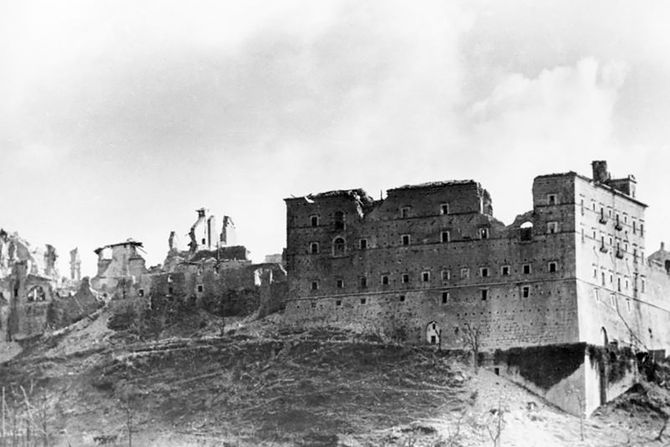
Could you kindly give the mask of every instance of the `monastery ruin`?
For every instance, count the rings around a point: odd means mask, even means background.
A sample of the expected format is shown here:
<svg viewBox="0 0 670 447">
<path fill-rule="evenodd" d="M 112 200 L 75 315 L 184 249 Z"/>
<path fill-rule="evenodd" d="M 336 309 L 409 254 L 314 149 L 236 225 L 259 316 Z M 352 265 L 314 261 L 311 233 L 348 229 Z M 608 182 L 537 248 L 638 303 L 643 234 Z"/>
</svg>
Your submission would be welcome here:
<svg viewBox="0 0 670 447">
<path fill-rule="evenodd" d="M 645 206 L 636 196 L 635 177 L 611 178 L 605 161 L 595 161 L 592 179 L 573 172 L 537 176 L 532 184 L 533 209 L 517 217 L 508 227 L 493 217 L 491 196 L 479 183 L 469 180 L 408 185 L 388 190 L 386 199 L 374 200 L 361 189 L 332 191 L 287 200 L 287 264 L 289 291 L 285 317 L 296 324 L 337 326 L 381 333 L 404 342 L 433 344 L 443 349 L 462 349 L 464 336 L 477 336 L 478 348 L 496 373 L 506 374 L 571 413 L 590 412 L 627 389 L 633 377 L 611 377 L 615 367 L 603 364 L 595 346 L 664 355 L 670 345 L 670 253 L 663 250 L 645 257 Z M 570 397 L 576 393 L 584 398 L 584 409 L 578 399 Z"/>
<path fill-rule="evenodd" d="M 287 199 L 287 240 L 284 255 L 269 255 L 264 263 L 253 264 L 245 247 L 236 243 L 234 221 L 225 215 L 220 222 L 205 208 L 198 209 L 196 219 L 186 235 L 188 242 L 182 250 L 176 230 L 169 234 L 167 255 L 161 266 L 146 267 L 142 243 L 131 239 L 97 248 L 97 273 L 90 279 L 81 277 L 79 251 L 70 251 L 69 279 L 60 277 L 55 267 L 56 251 L 51 245 L 36 249 L 15 234 L 0 231 L 0 343 L 25 340 L 71 324 L 105 305 L 120 309 L 130 306 L 149 312 L 167 306 L 200 308 L 218 316 L 264 315 L 280 311 L 283 323 L 294 326 L 331 326 L 367 332 L 401 343 L 430 345 L 443 350 L 463 350 L 468 343 L 476 360 L 496 373 L 510 378 L 572 414 L 590 414 L 597 407 L 627 390 L 636 379 L 635 363 L 664 356 L 670 347 L 670 254 L 664 247 L 646 256 L 644 205 L 636 196 L 635 177 L 612 178 L 604 161 L 594 161 L 591 179 L 573 172 L 536 176 L 532 186 L 533 207 L 506 226 L 493 216 L 491 195 L 473 180 L 437 182 L 388 189 L 386 198 L 374 200 L 362 189 L 340 190 Z"/>
</svg>

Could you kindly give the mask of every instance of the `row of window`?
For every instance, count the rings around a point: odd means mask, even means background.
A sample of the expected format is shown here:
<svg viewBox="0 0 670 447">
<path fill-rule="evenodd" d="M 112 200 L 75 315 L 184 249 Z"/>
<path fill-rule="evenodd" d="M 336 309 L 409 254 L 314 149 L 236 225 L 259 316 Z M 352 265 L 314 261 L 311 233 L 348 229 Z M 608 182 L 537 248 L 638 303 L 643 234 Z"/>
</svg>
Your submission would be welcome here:
<svg viewBox="0 0 670 447">
<path fill-rule="evenodd" d="M 547 262 L 547 272 L 555 274 L 558 270 L 558 263 L 554 261 Z M 491 269 L 488 267 L 479 267 L 479 276 L 485 278 L 491 276 Z M 511 276 L 511 266 L 505 265 L 500 267 L 500 276 Z M 420 275 L 421 282 L 431 282 L 431 271 L 423 271 Z M 465 267 L 460 269 L 460 279 L 466 279 L 470 278 L 470 268 Z M 369 278 L 366 276 L 361 276 L 358 283 L 360 288 L 367 288 L 369 283 Z M 441 270 L 441 280 L 446 281 L 451 280 L 451 270 Z M 380 285 L 390 285 L 390 275 L 384 274 L 380 276 Z M 521 269 L 522 273 L 527 275 L 532 273 L 532 264 L 523 264 Z M 406 284 L 410 283 L 410 273 L 403 273 L 401 276 L 401 283 Z M 345 288 L 345 283 L 343 279 L 337 278 L 335 284 L 336 288 L 341 289 Z M 319 280 L 313 280 L 311 283 L 311 290 L 318 290 L 320 286 Z"/>
<path fill-rule="evenodd" d="M 609 285 L 611 289 L 614 289 L 615 281 L 614 282 L 615 277 L 613 271 L 606 272 L 603 268 L 598 275 L 598 268 L 594 266 L 593 271 L 593 279 L 597 281 L 600 275 L 600 285 L 604 287 Z M 624 274 L 623 279 L 620 275 L 616 275 L 616 289 L 618 292 L 627 291 L 630 289 L 630 281 L 628 276 Z M 640 293 L 646 293 L 646 281 L 644 277 L 640 277 Z M 636 285 L 633 290 L 637 289 Z"/>
<path fill-rule="evenodd" d="M 617 298 L 615 293 L 609 293 L 609 304 L 612 308 L 617 309 Z M 601 304 L 605 304 L 605 300 L 601 297 L 601 293 L 599 289 L 594 289 L 594 297 L 597 303 Z M 626 306 L 628 313 L 632 313 L 632 304 L 631 300 L 627 298 L 626 301 Z"/>
<path fill-rule="evenodd" d="M 606 210 L 605 207 L 601 202 L 599 205 L 599 212 L 595 200 L 591 199 L 592 212 L 599 213 L 599 223 L 606 224 L 611 218 L 613 220 L 616 230 L 623 230 L 622 223 L 628 225 L 628 213 L 623 213 L 623 220 L 619 212 L 614 212 L 612 208 L 608 206 Z M 644 236 L 644 223 L 640 220 L 639 225 L 635 218 L 631 218 L 631 223 L 633 234 L 640 233 L 640 236 Z M 581 215 L 585 215 L 585 208 L 584 199 L 581 199 L 580 205 Z"/>
<path fill-rule="evenodd" d="M 520 296 L 524 298 L 529 298 L 531 295 L 531 286 L 525 285 L 520 287 Z M 443 291 L 441 293 L 440 304 L 446 304 L 450 302 L 450 291 Z M 480 289 L 479 291 L 481 300 L 485 301 L 490 297 L 489 289 Z M 406 295 L 402 294 L 398 296 L 398 302 L 406 302 Z M 360 297 L 360 304 L 367 304 L 367 297 Z M 335 299 L 335 306 L 342 306 L 342 299 Z M 316 302 L 312 302 L 311 305 L 312 307 L 316 307 Z"/>
</svg>

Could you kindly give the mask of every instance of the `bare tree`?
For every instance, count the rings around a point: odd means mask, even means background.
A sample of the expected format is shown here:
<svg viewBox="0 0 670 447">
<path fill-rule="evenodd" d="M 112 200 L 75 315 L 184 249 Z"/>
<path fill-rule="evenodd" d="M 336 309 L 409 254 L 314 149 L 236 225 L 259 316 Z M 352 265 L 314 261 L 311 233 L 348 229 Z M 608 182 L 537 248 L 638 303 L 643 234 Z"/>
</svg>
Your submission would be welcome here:
<svg viewBox="0 0 670 447">
<path fill-rule="evenodd" d="M 472 326 L 469 322 L 465 322 L 462 332 L 462 336 L 461 336 L 463 344 L 468 350 L 472 354 L 473 369 L 476 375 L 478 373 L 479 363 L 479 359 L 480 341 L 481 331 L 479 326 Z"/>
<path fill-rule="evenodd" d="M 487 431 L 492 442 L 493 447 L 500 447 L 501 443 L 501 436 L 505 426 L 504 413 L 501 403 L 500 399 L 499 399 L 497 408 L 490 410 L 491 416 L 489 420 L 487 421 L 486 426 Z"/>
</svg>

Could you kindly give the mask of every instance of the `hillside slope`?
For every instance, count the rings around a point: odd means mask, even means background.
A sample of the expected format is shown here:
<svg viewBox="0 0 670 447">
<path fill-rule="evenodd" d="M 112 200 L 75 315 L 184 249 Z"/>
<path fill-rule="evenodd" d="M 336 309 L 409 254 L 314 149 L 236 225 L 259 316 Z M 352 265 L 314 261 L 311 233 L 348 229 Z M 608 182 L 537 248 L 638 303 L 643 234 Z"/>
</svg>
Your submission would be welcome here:
<svg viewBox="0 0 670 447">
<path fill-rule="evenodd" d="M 663 445 L 653 441 L 663 421 L 652 412 L 613 410 L 584 422 L 584 441 L 580 441 L 580 420 L 547 406 L 539 398 L 483 369 L 476 376 L 459 358 L 429 349 L 384 344 L 355 334 L 331 330 L 299 332 L 283 327 L 275 319 L 237 322 L 237 329 L 218 337 L 223 323 L 205 315 L 189 315 L 183 320 L 191 323 L 165 329 L 173 337 L 142 341 L 128 331 L 114 331 L 108 327 L 111 314 L 106 309 L 56 336 L 35 341 L 22 354 L 0 368 L 0 377 L 13 410 L 8 415 L 8 433 L 30 438 L 33 443 L 64 446 L 127 445 L 129 427 L 133 446 L 254 446 L 258 445 L 351 446 L 463 446 L 490 445 L 499 425 L 502 446 L 591 446 L 628 445 Z"/>
</svg>

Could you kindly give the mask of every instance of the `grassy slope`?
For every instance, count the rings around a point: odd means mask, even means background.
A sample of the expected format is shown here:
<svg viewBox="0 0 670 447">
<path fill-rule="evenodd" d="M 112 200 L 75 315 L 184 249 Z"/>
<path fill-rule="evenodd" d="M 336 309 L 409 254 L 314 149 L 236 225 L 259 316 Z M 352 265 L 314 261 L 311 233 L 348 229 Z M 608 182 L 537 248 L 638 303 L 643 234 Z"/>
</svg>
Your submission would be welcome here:
<svg viewBox="0 0 670 447">
<path fill-rule="evenodd" d="M 103 311 L 96 321 L 82 323 L 68 333 L 36 344 L 0 370 L 1 382 L 15 391 L 23 384 L 32 406 L 45 408 L 52 442 L 62 445 L 96 445 L 95 436 L 118 440 L 106 445 L 127 445 L 127 415 L 131 416 L 135 445 L 241 445 L 383 445 L 406 446 L 435 445 L 491 445 L 486 423 L 494 421 L 498 406 L 504 413 L 503 445 L 582 445 L 586 446 L 615 445 L 631 437 L 636 446 L 653 438 L 661 421 L 651 418 L 645 427 L 630 417 L 651 417 L 647 414 L 613 411 L 586 422 L 586 441 L 580 441 L 578 419 L 552 409 L 527 392 L 487 372 L 471 377 L 470 370 L 456 359 L 431 350 L 380 344 L 348 333 L 332 331 L 293 332 L 281 329 L 270 320 L 241 325 L 236 334 L 217 337 L 221 322 L 195 315 L 182 327 L 169 329 L 172 336 L 196 334 L 196 339 L 177 338 L 140 342 L 106 328 L 107 313 Z"/>
</svg>

